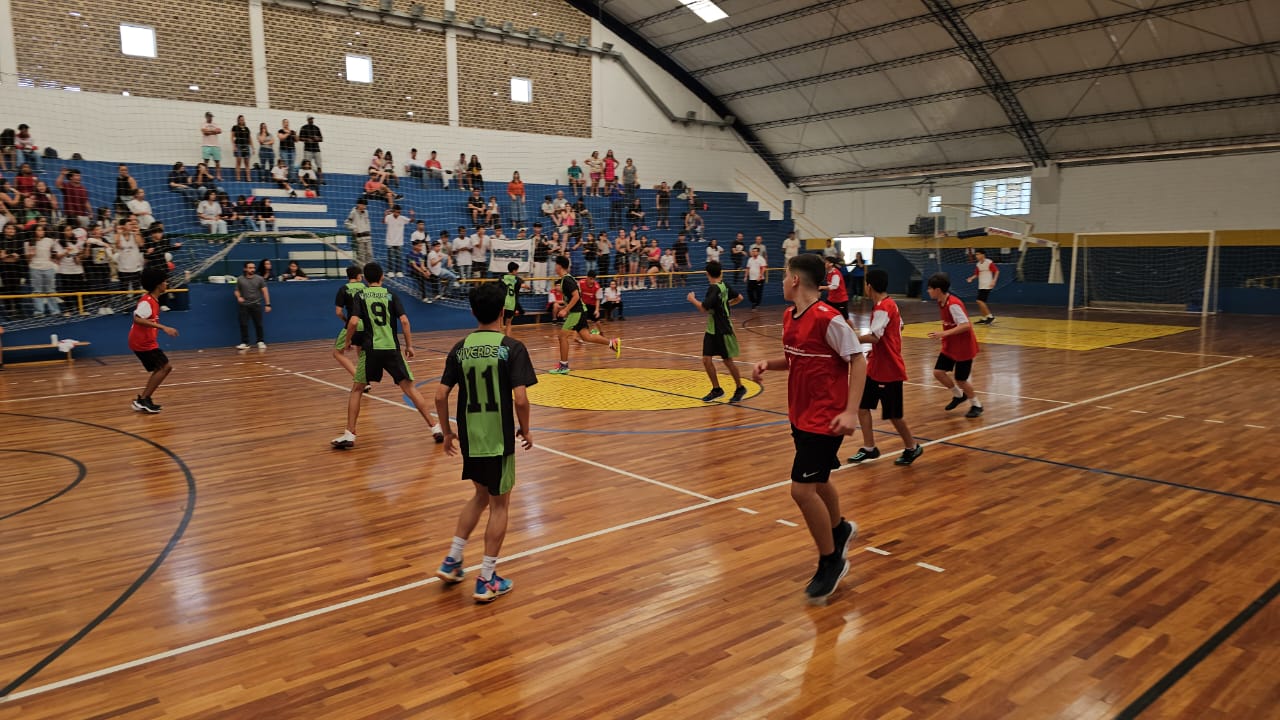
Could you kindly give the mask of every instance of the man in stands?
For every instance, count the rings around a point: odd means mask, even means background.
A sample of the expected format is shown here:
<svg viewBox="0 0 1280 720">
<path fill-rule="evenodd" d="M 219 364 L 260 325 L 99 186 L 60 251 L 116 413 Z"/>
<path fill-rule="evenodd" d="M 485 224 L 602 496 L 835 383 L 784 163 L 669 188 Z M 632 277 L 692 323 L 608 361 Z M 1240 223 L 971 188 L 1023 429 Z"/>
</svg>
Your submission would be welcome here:
<svg viewBox="0 0 1280 720">
<path fill-rule="evenodd" d="M 92 210 L 87 191 L 81 181 L 81 174 L 79 170 L 64 167 L 55 182 L 56 187 L 63 193 L 63 209 L 66 216 L 75 222 L 82 228 L 87 228 L 91 222 Z"/>
<path fill-rule="evenodd" d="M 448 189 L 448 178 L 446 173 L 437 157 L 437 152 L 433 150 L 425 164 L 428 177 L 434 178 L 441 181 L 443 189 Z"/>
<path fill-rule="evenodd" d="M 218 137 L 222 131 L 213 121 L 213 116 L 212 112 L 205 112 L 205 122 L 201 127 L 202 139 L 202 160 L 206 162 L 213 161 L 216 169 L 216 179 L 222 182 L 221 167 L 221 151 Z"/>
<path fill-rule="evenodd" d="M 361 197 L 356 203 L 344 222 L 344 227 L 352 233 L 355 250 L 356 263 L 362 266 L 372 261 L 371 236 L 371 223 L 367 210 L 367 201 Z"/>
<path fill-rule="evenodd" d="M 307 116 L 307 123 L 301 127 L 298 137 L 303 143 L 303 161 L 310 161 L 312 167 L 317 175 L 317 181 L 323 183 L 322 156 L 320 146 L 324 139 L 318 126 L 314 124 L 314 116 Z"/>
<path fill-rule="evenodd" d="M 370 169 L 368 178 L 364 185 L 365 196 L 370 199 L 383 199 L 390 205 L 394 205 L 395 200 L 403 198 L 403 194 L 396 194 L 380 180 L 378 171 Z"/>
<path fill-rule="evenodd" d="M 426 168 L 425 164 L 417 156 L 418 150 L 412 147 L 409 157 L 404 166 L 405 175 L 410 178 L 418 179 L 419 183 L 419 188 L 425 186 Z"/>
<path fill-rule="evenodd" d="M 136 181 L 130 174 L 128 166 L 121 163 L 118 167 L 118 174 L 116 180 L 116 203 L 126 205 L 135 197 L 138 186 Z"/>
</svg>

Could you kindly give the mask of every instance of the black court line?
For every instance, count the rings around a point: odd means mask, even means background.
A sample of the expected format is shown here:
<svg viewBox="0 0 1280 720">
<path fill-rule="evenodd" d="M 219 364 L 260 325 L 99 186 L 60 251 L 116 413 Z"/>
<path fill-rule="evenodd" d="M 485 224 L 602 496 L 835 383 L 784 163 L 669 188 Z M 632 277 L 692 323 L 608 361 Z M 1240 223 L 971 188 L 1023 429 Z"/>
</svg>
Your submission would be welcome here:
<svg viewBox="0 0 1280 720">
<path fill-rule="evenodd" d="M 1264 592 L 1142 694 L 1115 716 L 1117 720 L 1130 720 L 1137 717 L 1146 710 L 1174 685 L 1182 679 L 1201 662 L 1272 601 L 1280 592 L 1280 582 L 1277 582 Z"/>
<path fill-rule="evenodd" d="M 60 458 L 73 463 L 78 469 L 77 477 L 69 484 L 54 494 L 40 501 L 21 509 L 0 516 L 0 522 L 34 509 L 50 502 L 62 496 L 77 486 L 85 478 L 87 471 L 86 466 L 78 460 L 69 456 L 57 453 L 35 450 L 13 449 L 0 449 L 0 452 L 37 454 Z"/>
<path fill-rule="evenodd" d="M 121 607 L 159 568 L 178 543 L 189 524 L 195 507 L 197 493 L 195 479 L 190 469 L 176 453 L 148 438 L 126 431 L 100 424 L 74 419 L 6 412 L 0 412 L 0 415 L 30 419 L 35 419 L 77 424 L 117 433 L 148 444 L 170 457 L 183 472 L 187 486 L 187 501 L 181 520 L 165 546 L 151 563 L 109 606 L 92 619 L 82 628 L 26 671 L 0 689 L 0 700 L 9 695 L 31 679 L 80 641 Z"/>
</svg>

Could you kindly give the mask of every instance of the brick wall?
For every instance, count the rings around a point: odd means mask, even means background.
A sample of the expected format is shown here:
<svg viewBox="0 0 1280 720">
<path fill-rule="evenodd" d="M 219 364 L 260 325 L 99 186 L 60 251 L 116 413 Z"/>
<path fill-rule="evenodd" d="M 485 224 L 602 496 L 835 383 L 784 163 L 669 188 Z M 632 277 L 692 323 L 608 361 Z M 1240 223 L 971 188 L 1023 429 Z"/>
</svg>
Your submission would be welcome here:
<svg viewBox="0 0 1280 720">
<path fill-rule="evenodd" d="M 590 57 L 568 53 L 479 40 L 458 36 L 458 57 L 459 111 L 461 124 L 468 127 L 574 137 L 590 137 L 592 126 L 592 75 Z M 511 102 L 510 81 L 513 76 L 532 79 L 533 91 L 532 105 Z"/>
<path fill-rule="evenodd" d="M 506 21 L 512 21 L 516 31 L 524 32 L 531 27 L 538 27 L 544 37 L 559 31 L 565 32 L 567 42 L 576 44 L 578 37 L 591 36 L 591 22 L 589 18 L 562 0 L 520 0 L 516 2 L 509 0 L 456 0 L 457 19 L 468 24 L 477 16 L 484 17 L 488 26 L 499 27 Z"/>
<path fill-rule="evenodd" d="M 234 105 L 253 105 L 254 95 L 248 23 L 248 3 L 244 0 L 183 0 L 177 3 L 154 0 L 95 0 L 91 2 L 60 0 L 11 0 L 19 78 L 40 85 L 53 82 L 80 87 L 83 91 L 118 94 L 127 90 L 130 95 Z M 119 27 L 120 22 L 152 26 L 156 31 L 157 58 L 127 57 L 120 52 Z M 187 89 L 191 84 L 200 87 L 198 92 Z"/>
<path fill-rule="evenodd" d="M 286 110 L 437 124 L 448 124 L 447 85 L 444 36 L 438 32 L 387 26 L 333 15 L 264 7 L 264 19 L 268 77 L 272 107 Z M 369 85 L 345 80 L 345 55 L 349 53 L 373 58 L 373 82 Z"/>
</svg>

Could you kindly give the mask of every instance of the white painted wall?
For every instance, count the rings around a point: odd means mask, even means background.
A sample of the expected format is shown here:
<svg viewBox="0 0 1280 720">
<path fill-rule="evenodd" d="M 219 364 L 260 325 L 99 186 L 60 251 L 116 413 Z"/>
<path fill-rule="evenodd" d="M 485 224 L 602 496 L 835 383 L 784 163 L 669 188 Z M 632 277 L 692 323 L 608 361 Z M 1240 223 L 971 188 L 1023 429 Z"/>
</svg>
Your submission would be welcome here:
<svg viewBox="0 0 1280 720">
<path fill-rule="evenodd" d="M 337 116 L 315 115 L 326 139 L 323 149 L 327 171 L 363 173 L 374 148 L 391 149 L 401 163 L 415 146 L 423 157 L 435 148 L 447 168 L 460 152 L 481 157 L 487 180 L 505 180 L 517 169 L 527 182 L 564 183 L 570 158 L 581 161 L 594 150 L 614 149 L 616 157 L 634 159 L 644 186 L 681 179 L 703 190 L 736 190 L 735 176 L 752 177 L 772 194 L 785 195 L 781 184 L 733 130 L 670 122 L 619 64 L 609 59 L 593 58 L 593 138 L 582 139 Z M 178 159 L 192 165 L 198 160 L 204 111 L 212 111 L 223 130 L 223 165 L 232 166 L 229 128 L 242 113 L 256 134 L 258 122 L 266 121 L 273 132 L 287 116 L 295 129 L 305 122 L 305 114 L 262 108 L 224 106 L 202 102 L 198 91 L 186 102 L 14 86 L 12 76 L 0 77 L 0 99 L 5 128 L 28 122 L 41 146 L 53 146 L 64 159 L 77 151 L 88 159 L 170 164 Z M 593 43 L 611 42 L 624 53 L 676 114 L 697 110 L 699 118 L 716 119 L 694 95 L 634 49 L 593 21 Z"/>
<path fill-rule="evenodd" d="M 1031 220 L 1040 233 L 1280 228 L 1280 152 L 1061 169 L 1058 204 L 1040 203 L 1033 191 Z M 926 215 L 928 190 L 924 184 L 919 186 L 809 194 L 805 201 L 803 217 L 835 233 L 854 231 L 883 236 L 901 236 L 917 215 Z M 933 191 L 947 203 L 970 203 L 973 177 L 938 180 Z"/>
</svg>

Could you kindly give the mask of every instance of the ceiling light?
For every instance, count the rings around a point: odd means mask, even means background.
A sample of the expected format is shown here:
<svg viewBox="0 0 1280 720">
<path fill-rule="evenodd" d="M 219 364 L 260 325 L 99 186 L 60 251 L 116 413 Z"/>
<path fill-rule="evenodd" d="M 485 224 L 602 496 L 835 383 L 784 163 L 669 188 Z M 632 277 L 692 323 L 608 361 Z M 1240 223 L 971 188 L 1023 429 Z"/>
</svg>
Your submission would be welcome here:
<svg viewBox="0 0 1280 720">
<path fill-rule="evenodd" d="M 706 23 L 710 23 L 727 18 L 728 14 L 726 13 L 711 0 L 681 0 L 679 1 L 693 12 Z"/>
<path fill-rule="evenodd" d="M 191 91 L 197 91 L 200 89 L 198 85 L 189 85 L 188 89 Z"/>
</svg>

